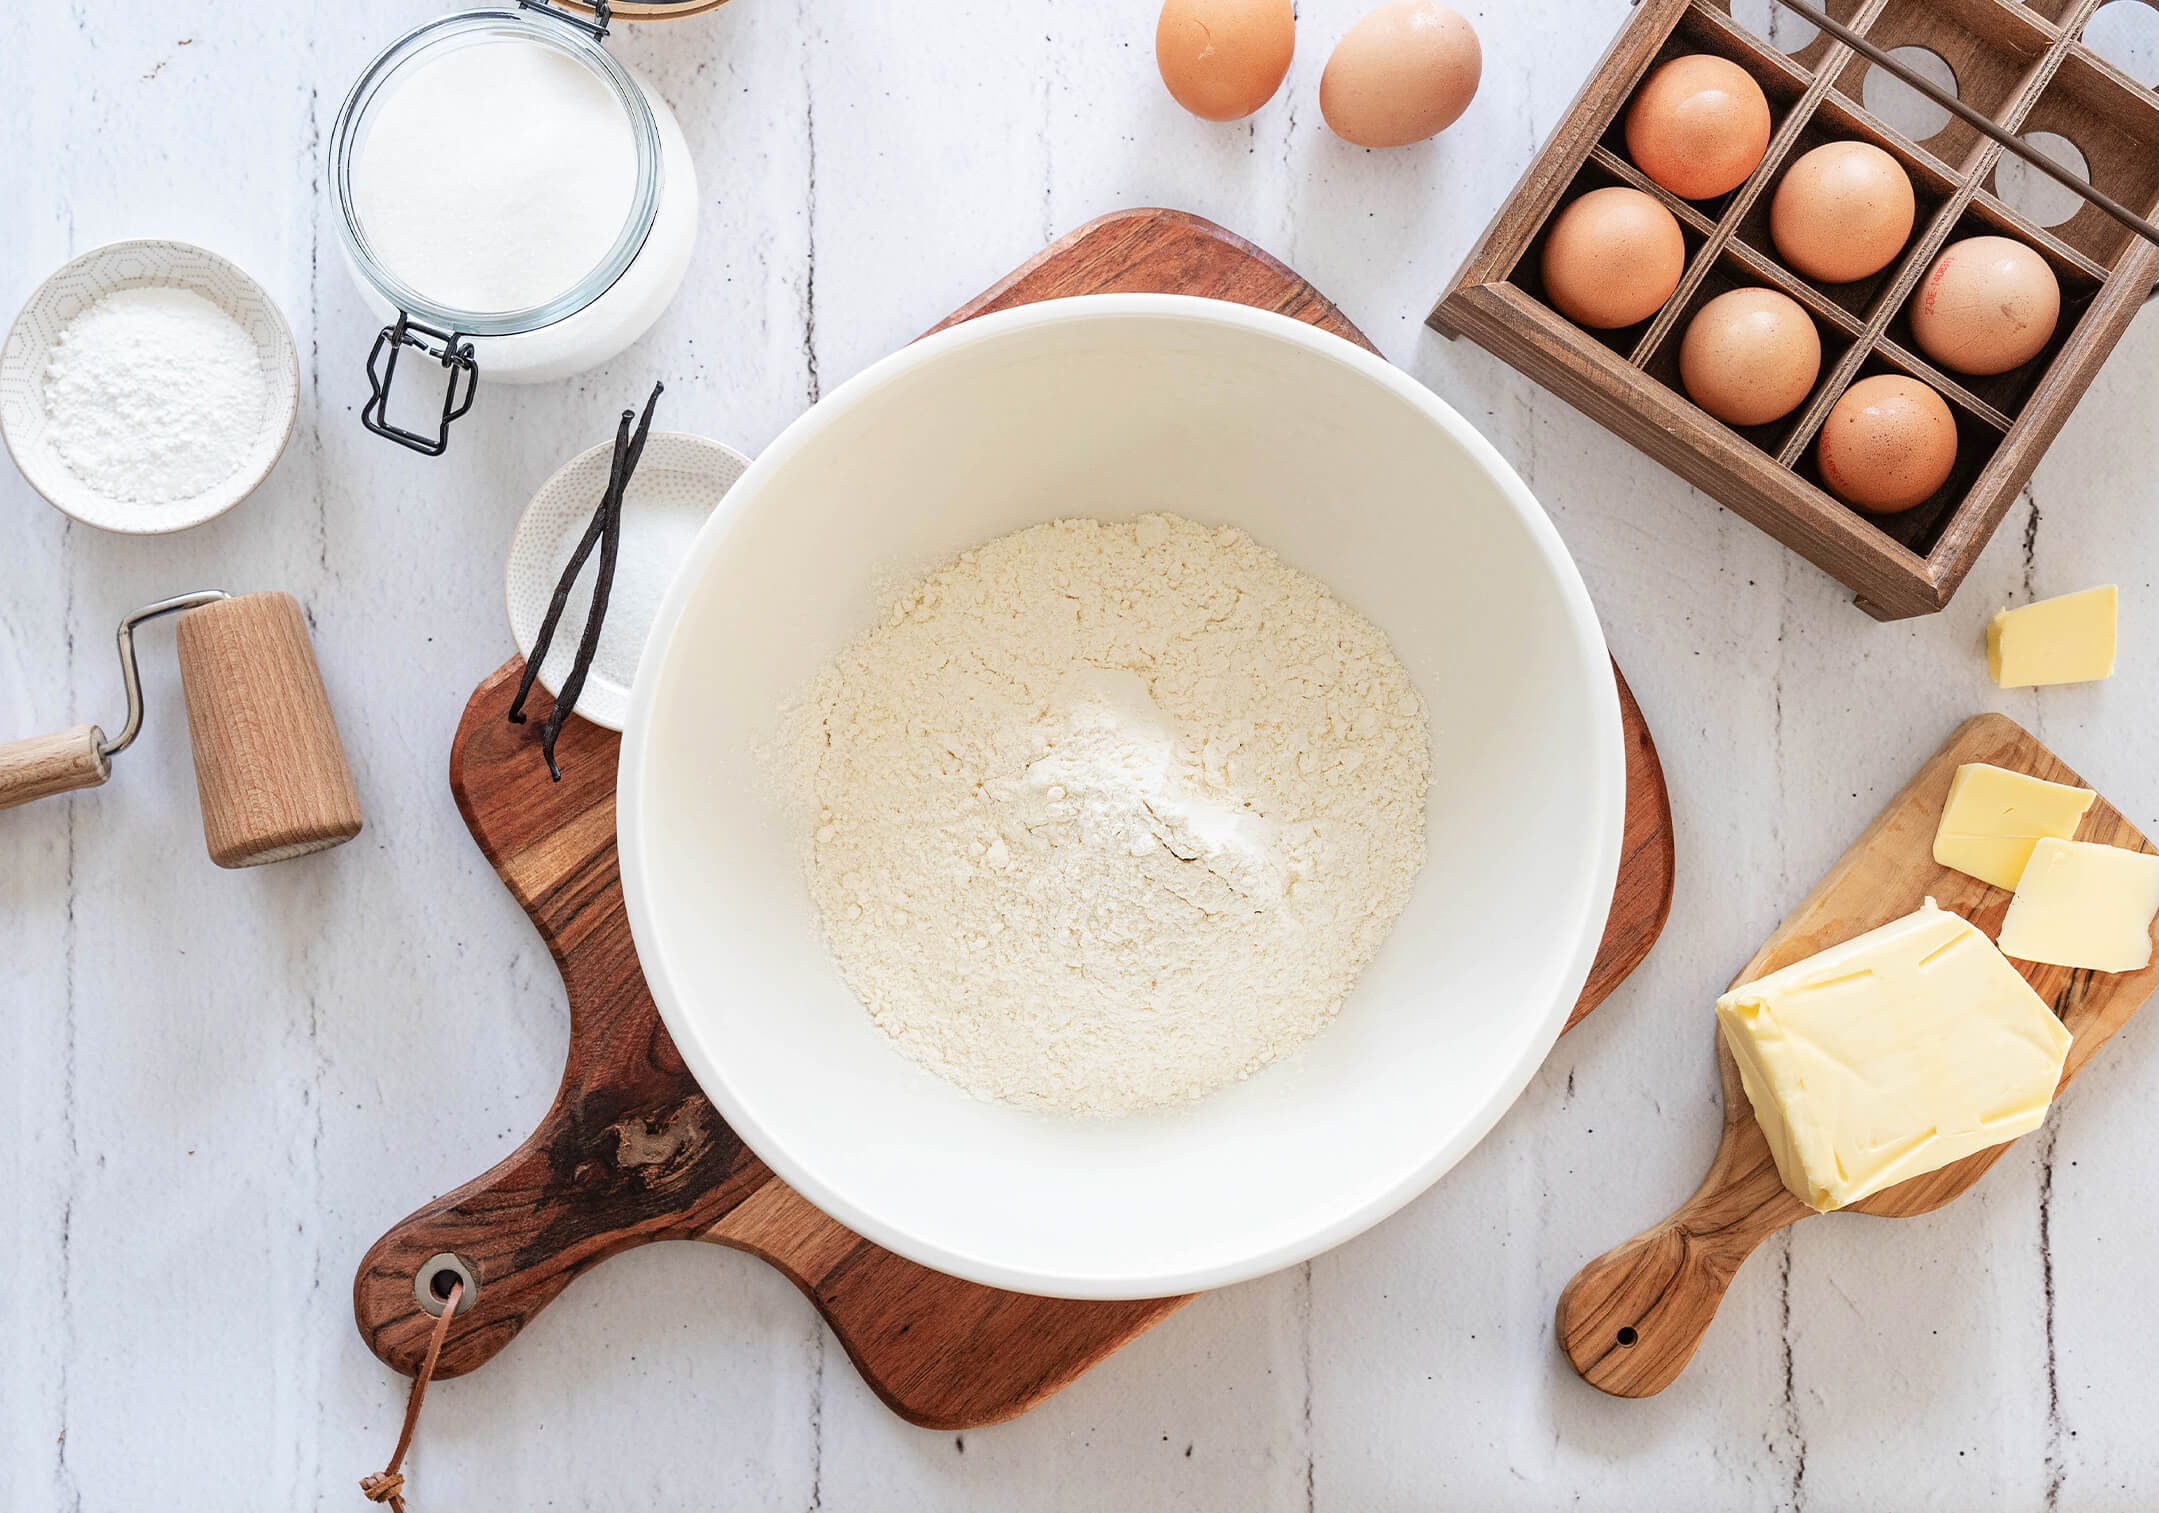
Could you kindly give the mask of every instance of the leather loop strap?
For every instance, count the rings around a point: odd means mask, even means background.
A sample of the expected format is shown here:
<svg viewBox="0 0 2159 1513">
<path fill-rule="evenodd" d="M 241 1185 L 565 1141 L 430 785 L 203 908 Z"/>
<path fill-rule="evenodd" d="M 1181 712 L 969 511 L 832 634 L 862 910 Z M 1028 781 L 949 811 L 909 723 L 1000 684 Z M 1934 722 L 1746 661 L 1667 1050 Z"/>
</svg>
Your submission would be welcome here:
<svg viewBox="0 0 2159 1513">
<path fill-rule="evenodd" d="M 426 1353 L 409 1396 L 399 1437 L 385 1469 L 362 1478 L 359 1485 L 369 1500 L 378 1504 L 387 1502 L 393 1513 L 407 1513 L 403 1496 L 404 1478 L 399 1469 L 411 1445 L 424 1396 L 436 1366 L 450 1323 L 457 1313 L 464 1289 L 463 1280 L 453 1281 L 440 1316 L 431 1334 Z"/>
</svg>

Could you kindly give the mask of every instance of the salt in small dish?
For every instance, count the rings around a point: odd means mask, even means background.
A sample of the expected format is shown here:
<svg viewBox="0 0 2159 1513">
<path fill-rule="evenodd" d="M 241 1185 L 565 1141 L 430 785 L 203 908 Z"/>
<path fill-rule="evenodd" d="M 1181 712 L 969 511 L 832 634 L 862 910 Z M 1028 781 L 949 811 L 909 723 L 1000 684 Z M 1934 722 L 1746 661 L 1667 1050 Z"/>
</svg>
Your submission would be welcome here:
<svg viewBox="0 0 2159 1513">
<path fill-rule="evenodd" d="M 624 497 L 622 534 L 606 620 L 574 713 L 602 727 L 619 732 L 627 718 L 637 662 L 662 596 L 706 517 L 751 463 L 736 449 L 690 433 L 652 432 Z M 540 487 L 512 533 L 504 588 L 511 629 L 519 654 L 529 659 L 560 577 L 606 491 L 614 448 L 612 442 L 591 447 L 563 466 Z M 577 575 L 536 681 L 555 695 L 572 667 L 590 604 L 600 552 L 596 546 Z"/>
<path fill-rule="evenodd" d="M 164 534 L 192 527 L 224 513 L 252 493 L 275 466 L 296 427 L 299 381 L 296 347 L 283 316 L 266 291 L 239 266 L 199 246 L 171 240 L 129 240 L 104 245 L 74 258 L 45 280 L 26 302 L 0 348 L 0 438 L 26 480 L 50 504 L 76 520 L 104 530 L 137 535 Z M 76 474 L 51 443 L 44 380 L 53 346 L 74 318 L 109 293 L 146 286 L 187 289 L 221 308 L 255 341 L 267 392 L 256 433 L 233 472 L 191 497 L 160 502 L 108 498 Z"/>
</svg>

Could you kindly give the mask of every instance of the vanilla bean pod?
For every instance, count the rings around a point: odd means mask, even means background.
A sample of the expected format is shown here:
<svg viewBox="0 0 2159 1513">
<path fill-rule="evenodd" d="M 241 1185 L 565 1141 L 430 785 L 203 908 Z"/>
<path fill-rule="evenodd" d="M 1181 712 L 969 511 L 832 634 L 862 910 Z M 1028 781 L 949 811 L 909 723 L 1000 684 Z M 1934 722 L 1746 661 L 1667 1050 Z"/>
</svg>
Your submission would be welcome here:
<svg viewBox="0 0 2159 1513">
<path fill-rule="evenodd" d="M 594 660 L 611 593 L 620 543 L 625 496 L 647 440 L 653 412 L 664 386 L 656 383 L 627 451 L 619 482 L 603 505 L 605 517 L 600 543 L 600 557 L 592 599 L 572 668 L 543 727 L 543 753 L 554 781 L 561 780 L 554 754 L 555 744 L 566 719 L 573 711 Z"/>
<path fill-rule="evenodd" d="M 633 412 L 624 411 L 620 419 L 608 485 L 601 502 L 562 575 L 522 677 L 508 717 L 515 723 L 524 723 L 523 702 L 546 657 L 575 579 L 597 543 L 601 549 L 592 597 L 573 664 L 544 723 L 541 746 L 553 780 L 561 780 L 554 749 L 564 723 L 573 711 L 593 661 L 609 601 L 618 553 L 625 494 L 648 439 L 653 413 L 665 384 L 655 384 L 633 436 L 628 433 Z"/>
<path fill-rule="evenodd" d="M 549 651 L 574 582 L 599 539 L 606 520 L 608 499 L 612 496 L 622 475 L 632 412 L 625 410 L 621 415 L 607 482 L 600 502 L 557 583 L 531 653 L 526 660 L 518 688 L 506 718 L 512 723 L 526 723 L 523 707 Z"/>
</svg>

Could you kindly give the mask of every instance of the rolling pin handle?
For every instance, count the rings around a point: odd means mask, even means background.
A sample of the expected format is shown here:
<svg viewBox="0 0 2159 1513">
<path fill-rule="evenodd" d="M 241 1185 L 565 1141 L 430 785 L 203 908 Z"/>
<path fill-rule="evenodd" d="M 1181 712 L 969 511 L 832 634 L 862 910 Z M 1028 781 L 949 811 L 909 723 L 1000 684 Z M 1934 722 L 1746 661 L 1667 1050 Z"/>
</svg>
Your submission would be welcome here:
<svg viewBox="0 0 2159 1513">
<path fill-rule="evenodd" d="M 0 744 L 0 810 L 48 796 L 101 785 L 111 775 L 104 734 L 95 724 L 84 724 L 65 731 Z"/>
<path fill-rule="evenodd" d="M 127 702 L 126 719 L 117 736 L 108 738 L 96 724 L 81 725 L 62 732 L 0 744 L 0 810 L 54 794 L 102 785 L 110 777 L 110 758 L 133 742 L 143 721 L 143 697 L 133 644 L 133 629 L 146 620 L 224 600 L 230 596 L 220 590 L 205 590 L 160 601 L 136 610 L 122 620 L 115 635 Z"/>
</svg>

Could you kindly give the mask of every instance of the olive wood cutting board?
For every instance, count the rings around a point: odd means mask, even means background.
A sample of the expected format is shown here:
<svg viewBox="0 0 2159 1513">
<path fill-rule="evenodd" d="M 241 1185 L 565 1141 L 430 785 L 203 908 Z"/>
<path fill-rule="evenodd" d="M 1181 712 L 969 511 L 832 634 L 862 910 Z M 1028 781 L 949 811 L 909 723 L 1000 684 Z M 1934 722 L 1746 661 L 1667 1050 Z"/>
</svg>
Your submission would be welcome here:
<svg viewBox="0 0 2159 1513">
<path fill-rule="evenodd" d="M 1651 1396 L 1671 1384 L 1693 1356 L 1733 1278 L 1748 1255 L 1779 1229 L 1816 1213 L 1785 1189 L 1707 1001 L 1701 1005 L 1704 1028 L 1715 1037 L 1724 1103 L 1723 1131 L 1708 1173 L 1694 1195 L 1670 1217 L 1582 1268 L 1561 1294 L 1557 1313 L 1558 1339 L 1581 1377 L 1608 1394 L 1631 1397 Z M 1933 861 L 1932 842 L 1955 770 L 1961 763 L 1984 762 L 2060 783 L 2089 786 L 2034 737 L 2006 717 L 1986 713 L 1964 722 L 1868 827 L 1732 981 L 1736 987 L 1913 911 L 1928 897 L 1970 920 L 1991 939 L 1997 936 L 2012 895 Z M 2013 962 L 2073 1034 L 2060 1085 L 2065 1087 L 2159 984 L 2159 960 L 2145 970 L 2121 975 L 2019 961 Z M 2014 1142 L 2010 1141 L 1883 1190 L 1850 1207 L 1876 1216 L 1907 1217 L 1938 1209 L 1973 1186 Z M 2086 814 L 2076 839 L 2151 852 L 2151 843 L 2100 795 Z"/>
<path fill-rule="evenodd" d="M 450 786 L 481 850 L 540 929 L 567 987 L 571 1033 L 561 1090 L 536 1131 L 501 1165 L 401 1220 L 364 1255 L 353 1284 L 356 1322 L 371 1351 L 397 1371 L 416 1372 L 434 1319 L 417 1297 L 448 1256 L 472 1279 L 443 1346 L 437 1376 L 462 1375 L 489 1360 L 577 1275 L 608 1257 L 652 1240 L 697 1240 L 746 1250 L 782 1270 L 819 1310 L 872 1389 L 899 1415 L 922 1426 L 956 1430 L 1004 1420 L 1035 1405 L 1189 1300 L 1090 1302 L 1029 1297 L 958 1280 L 886 1252 L 810 1206 L 750 1152 L 700 1093 L 660 1021 L 638 965 L 624 906 L 615 845 L 618 736 L 573 717 L 560 737 L 561 783 L 549 782 L 537 745 L 547 697 L 535 688 L 529 724 L 510 726 L 504 716 L 523 663 L 514 658 L 483 681 L 469 703 L 451 749 Z M 1269 308 L 1364 343 L 1335 307 L 1286 267 L 1213 224 L 1174 211 L 1144 210 L 1109 215 L 1068 236 L 944 323 L 1056 296 L 1113 291 L 1187 292 Z M 1626 831 L 1619 885 L 1595 966 L 1568 1027 L 1601 1002 L 1650 949 L 1670 908 L 1675 853 L 1660 764 L 1640 711 L 1620 681 L 1628 764 Z"/>
</svg>

